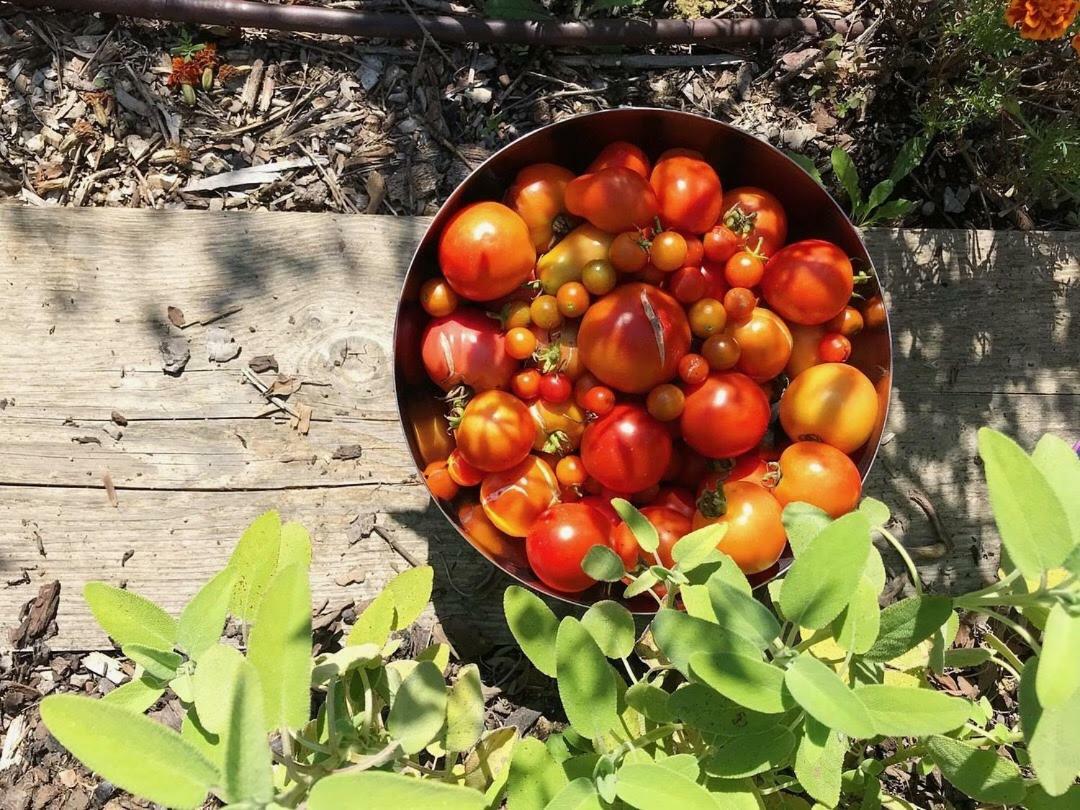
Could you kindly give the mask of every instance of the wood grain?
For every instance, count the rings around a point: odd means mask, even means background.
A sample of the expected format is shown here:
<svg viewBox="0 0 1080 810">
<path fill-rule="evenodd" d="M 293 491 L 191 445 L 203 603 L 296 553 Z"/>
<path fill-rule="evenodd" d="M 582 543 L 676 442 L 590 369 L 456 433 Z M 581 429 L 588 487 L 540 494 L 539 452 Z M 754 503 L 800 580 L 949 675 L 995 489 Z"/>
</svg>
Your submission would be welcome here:
<svg viewBox="0 0 1080 810">
<path fill-rule="evenodd" d="M 376 534 L 349 545 L 350 520 L 371 513 L 412 555 L 435 560 L 439 578 L 434 610 L 440 619 L 506 641 L 500 610 L 501 577 L 483 600 L 463 598 L 454 591 L 486 576 L 486 565 L 432 510 L 404 445 L 393 398 L 390 359 L 393 318 L 404 268 L 428 221 L 421 219 L 303 214 L 181 213 L 90 209 L 57 211 L 0 206 L 0 575 L 13 581 L 26 568 L 33 583 L 0 589 L 0 624 L 8 628 L 41 579 L 59 578 L 63 585 L 56 648 L 90 648 L 107 643 L 82 605 L 79 590 L 87 579 L 122 580 L 174 611 L 222 563 L 245 524 L 272 506 L 311 527 L 315 541 L 313 584 L 318 599 L 369 598 L 404 562 Z M 1071 435 L 1080 411 L 1080 235 L 874 230 L 866 239 L 890 293 L 896 354 L 890 435 L 867 487 L 894 509 L 912 546 L 935 542 L 930 524 L 909 497 L 919 490 L 931 498 L 956 544 L 953 554 L 923 566 L 927 581 L 942 589 L 969 583 L 994 571 L 997 546 L 975 453 L 974 432 L 981 423 L 1002 427 L 1029 444 L 1048 429 Z M 265 399 L 239 373 L 251 356 L 273 353 L 282 371 L 306 383 L 289 401 L 313 406 L 315 420 L 307 437 L 267 414 Z M 190 322 L 239 306 L 244 309 L 218 321 L 243 347 L 239 358 L 221 365 L 207 360 L 205 325 L 179 330 L 168 321 L 167 306 L 179 307 Z M 192 358 L 179 378 L 163 375 L 159 343 L 168 337 L 188 340 Z M 333 583 L 340 571 L 359 566 L 369 574 L 364 582 L 344 588 Z M 359 459 L 334 460 L 337 447 L 361 444 Z M 118 506 L 109 504 L 102 477 L 107 470 L 116 487 Z M 110 421 L 115 410 L 128 425 Z"/>
</svg>

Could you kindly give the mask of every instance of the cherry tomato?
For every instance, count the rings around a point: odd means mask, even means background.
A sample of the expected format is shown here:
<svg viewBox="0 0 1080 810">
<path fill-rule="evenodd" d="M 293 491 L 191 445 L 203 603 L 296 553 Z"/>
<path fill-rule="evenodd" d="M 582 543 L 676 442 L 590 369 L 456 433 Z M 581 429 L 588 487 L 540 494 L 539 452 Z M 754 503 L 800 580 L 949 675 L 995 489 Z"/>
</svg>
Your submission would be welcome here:
<svg viewBox="0 0 1080 810">
<path fill-rule="evenodd" d="M 458 450 L 466 461 L 475 467 L 486 472 L 505 470 L 521 462 L 531 451 L 536 435 L 536 427 L 527 407 L 514 395 L 500 391 L 489 391 L 474 396 L 466 406 L 456 432 Z"/>
<path fill-rule="evenodd" d="M 758 249 L 767 256 L 771 256 L 783 246 L 786 240 L 788 227 L 786 214 L 779 200 L 764 189 L 745 186 L 725 191 L 723 203 L 723 222 L 739 236 L 743 246 Z"/>
<path fill-rule="evenodd" d="M 792 335 L 784 321 L 772 311 L 757 306 L 746 323 L 733 327 L 730 332 L 737 342 L 740 349 L 740 353 L 736 368 L 758 382 L 769 380 L 781 373 L 789 362 L 793 346 Z"/>
<path fill-rule="evenodd" d="M 676 542 L 691 531 L 691 518 L 681 511 L 663 506 L 646 506 L 640 510 L 642 514 L 656 529 L 659 536 L 659 546 L 656 553 L 663 565 L 669 568 L 673 566 L 672 549 Z M 612 535 L 612 543 L 616 549 L 633 549 L 635 556 L 651 566 L 655 561 L 652 556 L 641 549 L 628 525 L 621 522 L 615 529 Z"/>
<path fill-rule="evenodd" d="M 579 486 L 583 485 L 588 476 L 579 456 L 574 455 L 570 455 L 560 459 L 557 463 L 555 471 L 560 484 L 566 487 Z"/>
<path fill-rule="evenodd" d="M 796 442 L 784 450 L 779 459 L 780 481 L 772 492 L 782 507 L 792 502 L 805 502 L 820 508 L 836 519 L 856 508 L 861 494 L 861 477 L 855 464 L 847 455 L 832 446 L 818 442 Z"/>
<path fill-rule="evenodd" d="M 539 372 L 535 369 L 525 369 L 515 374 L 511 381 L 511 389 L 515 395 L 524 400 L 531 400 L 539 396 L 539 388 L 541 376 Z"/>
<path fill-rule="evenodd" d="M 786 367 L 785 372 L 789 378 L 793 379 L 807 369 L 822 362 L 818 352 L 821 340 L 825 333 L 825 327 L 821 325 L 809 326 L 797 324 L 787 324 L 793 339 L 793 346 L 791 356 Z"/>
<path fill-rule="evenodd" d="M 700 265 L 689 265 L 681 268 L 672 273 L 667 282 L 667 290 L 678 300 L 684 304 L 691 304 L 701 299 L 705 296 L 707 285 L 706 277 Z"/>
<path fill-rule="evenodd" d="M 863 315 L 854 307 L 847 305 L 841 313 L 829 321 L 824 325 L 829 332 L 836 332 L 845 337 L 849 338 L 859 333 L 862 329 L 864 325 Z"/>
<path fill-rule="evenodd" d="M 707 259 L 720 264 L 726 263 L 731 256 L 741 248 L 741 241 L 738 235 L 725 225 L 721 224 L 709 230 L 702 238 L 704 254 Z"/>
<path fill-rule="evenodd" d="M 593 304 L 582 319 L 578 333 L 578 343 L 583 363 L 601 382 L 617 390 L 634 393 L 643 393 L 675 376 L 678 362 L 689 349 L 691 337 L 689 325 L 682 308 L 674 298 L 655 287 L 638 282 L 620 286 Z"/>
<path fill-rule="evenodd" d="M 582 438 L 581 456 L 588 473 L 602 484 L 616 492 L 629 493 L 638 492 L 660 482 L 672 452 L 672 441 L 668 429 L 637 404 L 620 404 L 588 426 Z"/>
<path fill-rule="evenodd" d="M 599 296 L 611 291 L 617 284 L 617 275 L 615 269 L 610 261 L 602 260 L 595 260 L 586 264 L 582 269 L 582 283 L 588 292 Z"/>
<path fill-rule="evenodd" d="M 818 345 L 818 355 L 823 362 L 829 362 L 844 363 L 851 357 L 852 345 L 848 338 L 838 333 L 826 333 Z"/>
<path fill-rule="evenodd" d="M 749 288 L 757 285 L 761 280 L 764 274 L 764 263 L 759 255 L 747 250 L 740 250 L 731 256 L 725 264 L 725 277 L 727 281 L 733 288 L 742 287 Z"/>
<path fill-rule="evenodd" d="M 537 338 L 530 329 L 523 327 L 516 327 L 509 330 L 506 335 L 506 352 L 515 359 L 522 360 L 531 357 L 537 346 Z"/>
<path fill-rule="evenodd" d="M 506 387 L 517 368 L 517 362 L 507 353 L 505 337 L 500 331 L 497 321 L 472 308 L 460 307 L 449 315 L 431 320 L 426 327 L 421 338 L 421 354 L 423 363 L 430 378 L 445 391 L 464 384 L 478 391 Z"/>
<path fill-rule="evenodd" d="M 595 386 L 587 391 L 583 398 L 582 405 L 589 411 L 599 416 L 605 415 L 613 409 L 615 404 L 615 396 L 611 389 L 605 386 Z"/>
<path fill-rule="evenodd" d="M 736 325 L 747 322 L 751 317 L 758 302 L 757 296 L 749 289 L 742 287 L 733 287 L 724 295 L 723 304 L 729 320 Z"/>
<path fill-rule="evenodd" d="M 543 329 L 556 329 L 562 324 L 562 315 L 559 310 L 557 299 L 554 295 L 545 294 L 536 297 L 530 305 L 530 316 L 534 324 Z"/>
<path fill-rule="evenodd" d="M 848 257 L 839 247 L 827 241 L 814 239 L 795 243 L 782 249 L 769 259 L 761 283 L 762 294 L 772 309 L 789 322 L 811 325 L 824 323 L 842 312 L 851 297 L 854 285 L 852 266 Z"/>
<path fill-rule="evenodd" d="M 557 303 L 560 314 L 568 318 L 576 318 L 581 316 L 589 306 L 589 294 L 585 286 L 579 282 L 568 282 L 560 287 L 556 296 Z"/>
<path fill-rule="evenodd" d="M 735 372 L 714 373 L 702 384 L 687 387 L 685 404 L 681 417 L 682 436 L 689 446 L 710 458 L 731 458 L 751 450 L 761 441 L 767 429 L 770 417 L 769 401 L 761 388 L 746 375 Z"/>
<path fill-rule="evenodd" d="M 452 478 L 449 473 L 446 461 L 434 461 L 427 465 L 424 470 L 425 479 L 432 494 L 437 498 L 449 501 L 456 497 L 459 491 L 459 486 Z"/>
<path fill-rule="evenodd" d="M 572 383 L 567 375 L 557 370 L 543 375 L 540 381 L 540 397 L 545 401 L 551 403 L 564 403 L 570 398 L 572 391 Z"/>
<path fill-rule="evenodd" d="M 686 255 L 683 261 L 684 266 L 700 267 L 704 259 L 704 248 L 701 239 L 694 235 L 687 233 L 680 233 L 683 237 L 687 247 Z"/>
<path fill-rule="evenodd" d="M 647 179 L 651 168 L 650 162 L 644 151 L 636 145 L 623 141 L 616 141 L 605 146 L 589 166 L 586 172 L 596 172 L 606 168 L 619 167 L 629 169 Z"/>
<path fill-rule="evenodd" d="M 633 273 L 639 272 L 645 267 L 649 260 L 646 242 L 639 231 L 627 231 L 617 235 L 612 242 L 609 251 L 609 261 L 618 272 Z"/>
<path fill-rule="evenodd" d="M 656 268 L 664 272 L 671 272 L 684 265 L 687 253 L 687 247 L 686 242 L 682 235 L 675 231 L 663 231 L 652 239 L 650 250 L 651 261 Z"/>
<path fill-rule="evenodd" d="M 439 266 L 449 285 L 462 297 L 478 301 L 489 301 L 509 294 L 529 279 L 536 263 L 536 252 L 526 223 L 517 213 L 500 203 L 487 201 L 472 204 L 455 213 L 441 234 L 438 248 Z"/>
<path fill-rule="evenodd" d="M 587 418 L 581 407 L 572 401 L 553 403 L 539 400 L 529 405 L 529 411 L 537 427 L 537 434 L 533 447 L 534 451 L 554 453 L 561 455 L 576 450 L 580 444 L 581 438 L 586 426 Z"/>
<path fill-rule="evenodd" d="M 708 497 L 708 493 L 699 500 L 699 508 L 692 521 L 693 530 L 713 523 L 726 526 L 727 530 L 717 548 L 731 558 L 746 574 L 758 573 L 767 570 L 779 559 L 786 545 L 786 536 L 781 519 L 782 509 L 775 497 L 762 486 L 744 481 L 738 481 L 722 485 L 722 497 Z"/>
<path fill-rule="evenodd" d="M 499 314 L 499 318 L 505 331 L 517 327 L 527 327 L 532 324 L 529 301 L 517 299 L 509 301 L 505 304 Z"/>
<path fill-rule="evenodd" d="M 696 500 L 693 493 L 689 490 L 681 487 L 674 487 L 668 486 L 660 489 L 657 496 L 649 505 L 655 507 L 664 507 L 675 511 L 691 519 L 696 509 Z"/>
<path fill-rule="evenodd" d="M 565 191 L 566 208 L 573 214 L 583 217 L 596 227 L 611 233 L 617 233 L 648 225 L 657 215 L 659 208 L 656 195 L 648 181 L 631 169 L 614 167 L 583 175 L 568 184 Z"/>
<path fill-rule="evenodd" d="M 459 507 L 458 516 L 463 531 L 471 541 L 489 554 L 502 558 L 520 556 L 520 542 L 511 539 L 494 525 L 479 503 L 469 503 Z"/>
<path fill-rule="evenodd" d="M 481 482 L 486 473 L 468 462 L 460 450 L 454 449 L 447 458 L 447 469 L 452 481 L 461 486 L 476 486 Z"/>
<path fill-rule="evenodd" d="M 486 514 L 498 529 L 513 537 L 525 537 L 540 515 L 558 501 L 560 490 L 555 474 L 547 463 L 536 456 L 530 455 L 517 465 L 507 470 L 490 474 L 483 480 L 480 490 L 480 501 Z"/>
<path fill-rule="evenodd" d="M 705 340 L 701 348 L 702 355 L 706 360 L 710 369 L 714 371 L 723 371 L 733 368 L 737 363 L 741 353 L 741 349 L 736 339 L 729 334 L 715 334 Z"/>
<path fill-rule="evenodd" d="M 586 370 L 575 380 L 574 387 L 574 397 L 576 402 L 584 407 L 583 399 L 585 395 L 590 389 L 599 385 L 599 380 L 590 372 Z"/>
<path fill-rule="evenodd" d="M 582 562 L 590 549 L 597 545 L 610 547 L 611 526 L 606 517 L 591 506 L 579 502 L 555 505 L 541 514 L 527 534 L 525 540 L 526 554 L 531 568 L 539 580 L 553 590 L 566 593 L 581 592 L 596 582 L 582 569 Z"/>
<path fill-rule="evenodd" d="M 684 356 L 680 361 L 678 368 L 679 377 L 686 383 L 691 384 L 698 384 L 702 382 L 707 378 L 709 371 L 709 365 L 707 361 L 702 355 L 692 353 Z"/>
<path fill-rule="evenodd" d="M 874 296 L 866 301 L 863 307 L 863 312 L 865 327 L 871 329 L 878 329 L 885 326 L 887 319 L 886 312 L 883 300 L 880 296 Z"/>
<path fill-rule="evenodd" d="M 799 441 L 816 439 L 831 445 L 845 453 L 852 453 L 868 440 L 876 424 L 878 412 L 878 398 L 873 385 L 862 372 L 850 365 L 839 363 L 824 363 L 807 369 L 791 381 L 780 401 L 779 414 L 782 427 L 792 440 Z"/>
<path fill-rule="evenodd" d="M 575 178 L 574 173 L 563 167 L 547 162 L 526 167 L 519 172 L 506 195 L 506 204 L 520 216 L 527 226 L 536 251 L 544 251 L 549 247 L 554 237 L 553 224 L 557 217 L 565 212 L 564 193 L 566 184 Z"/>
<path fill-rule="evenodd" d="M 443 277 L 429 279 L 420 288 L 420 299 L 421 305 L 426 312 L 433 317 L 443 317 L 453 312 L 457 306 L 459 300 L 457 295 Z"/>
<path fill-rule="evenodd" d="M 673 155 L 657 162 L 650 175 L 650 183 L 656 194 L 661 222 L 670 227 L 695 233 L 704 233 L 715 225 L 721 214 L 723 197 L 720 179 L 710 165 L 701 158 L 683 155 Z"/>
<path fill-rule="evenodd" d="M 723 304 L 714 298 L 702 298 L 693 304 L 689 311 L 688 317 L 692 333 L 697 337 L 706 338 L 723 330 L 727 322 L 728 315 Z"/>
<path fill-rule="evenodd" d="M 685 396 L 680 388 L 670 383 L 664 383 L 651 390 L 646 398 L 646 407 L 650 415 L 662 422 L 669 422 L 679 417 L 684 407 Z"/>
</svg>

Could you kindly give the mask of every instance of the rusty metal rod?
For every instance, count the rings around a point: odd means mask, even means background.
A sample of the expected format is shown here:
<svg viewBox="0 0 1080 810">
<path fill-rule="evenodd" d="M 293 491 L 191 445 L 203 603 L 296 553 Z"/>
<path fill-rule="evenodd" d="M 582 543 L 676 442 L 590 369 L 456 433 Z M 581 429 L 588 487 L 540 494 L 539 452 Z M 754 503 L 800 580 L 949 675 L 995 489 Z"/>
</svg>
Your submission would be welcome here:
<svg viewBox="0 0 1080 810">
<path fill-rule="evenodd" d="M 477 16 L 424 16 L 293 5 L 275 5 L 249 0 L 10 0 L 13 5 L 28 9 L 41 7 L 129 16 L 198 24 L 387 39 L 421 39 L 426 33 L 438 41 L 561 46 L 645 46 L 661 44 L 695 44 L 726 45 L 782 38 L 794 34 L 818 34 L 822 26 L 815 18 L 753 19 L 726 20 L 714 19 L 679 20 L 675 19 L 640 20 L 623 18 L 576 21 L 488 19 Z M 859 34 L 863 24 L 830 19 L 822 25 L 841 34 Z"/>
</svg>

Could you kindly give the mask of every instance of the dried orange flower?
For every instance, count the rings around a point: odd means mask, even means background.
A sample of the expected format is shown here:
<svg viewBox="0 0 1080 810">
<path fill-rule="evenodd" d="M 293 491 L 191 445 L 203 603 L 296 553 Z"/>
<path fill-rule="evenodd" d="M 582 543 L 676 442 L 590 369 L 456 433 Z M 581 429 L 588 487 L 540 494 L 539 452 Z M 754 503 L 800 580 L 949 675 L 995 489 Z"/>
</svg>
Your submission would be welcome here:
<svg viewBox="0 0 1080 810">
<path fill-rule="evenodd" d="M 167 81 L 167 86 L 171 87 L 185 84 L 194 85 L 199 83 L 202 70 L 194 61 L 190 61 L 180 56 L 173 56 L 171 66 L 171 72 Z"/>
<path fill-rule="evenodd" d="M 200 50 L 193 54 L 192 60 L 198 67 L 200 75 L 204 69 L 208 67 L 213 68 L 217 63 L 216 44 L 212 43 L 208 43 Z"/>
<path fill-rule="evenodd" d="M 1006 13 L 1006 20 L 1009 25 L 1020 30 L 1020 36 L 1026 39 L 1045 40 L 1062 37 L 1080 12 L 1080 0 L 1011 0 Z"/>
<path fill-rule="evenodd" d="M 222 85 L 240 74 L 240 71 L 235 67 L 229 64 L 223 64 L 219 66 L 217 73 L 218 80 Z"/>
</svg>

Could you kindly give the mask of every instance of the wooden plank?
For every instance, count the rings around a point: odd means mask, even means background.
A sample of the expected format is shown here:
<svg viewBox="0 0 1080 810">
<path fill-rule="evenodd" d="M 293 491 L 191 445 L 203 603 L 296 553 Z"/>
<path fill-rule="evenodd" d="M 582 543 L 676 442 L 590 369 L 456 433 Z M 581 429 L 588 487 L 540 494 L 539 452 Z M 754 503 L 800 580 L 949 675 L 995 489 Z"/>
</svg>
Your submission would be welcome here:
<svg viewBox="0 0 1080 810">
<path fill-rule="evenodd" d="M 319 598 L 370 597 L 402 561 L 375 536 L 349 547 L 345 529 L 358 514 L 375 513 L 413 554 L 424 559 L 434 550 L 459 568 L 453 579 L 474 582 L 487 566 L 441 522 L 419 486 L 398 425 L 389 366 L 392 320 L 402 275 L 427 220 L 386 217 L 37 209 L 0 207 L 0 286 L 6 302 L 0 324 L 0 572 L 9 580 L 28 567 L 34 584 L 0 589 L 0 624 L 8 625 L 41 578 L 59 578 L 64 584 L 57 647 L 85 648 L 103 643 L 77 594 L 86 579 L 122 580 L 176 610 L 202 577 L 219 567 L 247 520 L 270 506 L 311 526 L 316 542 L 314 585 Z M 942 588 L 991 573 L 997 549 L 974 451 L 974 428 L 988 422 L 1031 442 L 1046 430 L 1070 431 L 1080 410 L 1077 301 L 1080 234 L 869 231 L 867 242 L 890 291 L 897 351 L 889 440 L 868 486 L 900 515 L 908 542 L 919 546 L 934 539 L 926 518 L 909 500 L 914 489 L 928 493 L 957 542 L 955 554 L 924 566 L 927 579 Z M 290 401 L 312 404 L 317 420 L 306 437 L 282 422 L 260 417 L 266 403 L 239 373 L 248 358 L 273 353 L 282 371 L 310 381 Z M 206 359 L 206 326 L 177 330 L 166 319 L 170 304 L 194 320 L 241 304 L 244 309 L 219 321 L 243 347 L 239 359 L 220 365 Z M 467 605 L 469 621 L 493 639 L 505 640 L 497 591 Z M 192 359 L 179 379 L 162 374 L 159 341 L 168 334 L 189 339 Z M 464 605 L 441 573 L 444 596 L 436 597 L 435 612 L 452 614 Z M 370 571 L 366 581 L 346 589 L 334 585 L 334 576 L 356 564 Z M 334 449 L 351 443 L 364 446 L 360 459 L 334 460 Z M 110 506 L 101 480 L 106 469 L 116 485 L 120 505 Z M 126 428 L 109 422 L 113 410 L 127 418 Z M 37 556 L 34 535 L 41 538 L 48 557 Z M 131 547 L 137 553 L 121 568 L 120 560 Z"/>
</svg>

